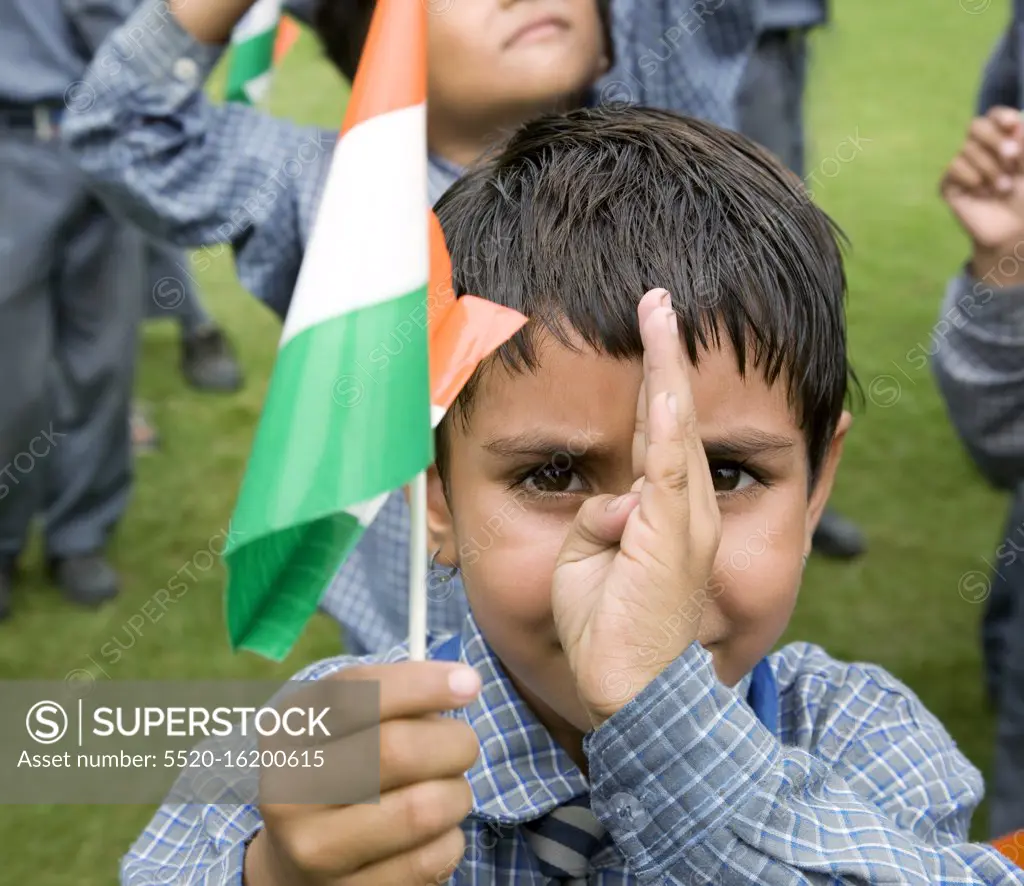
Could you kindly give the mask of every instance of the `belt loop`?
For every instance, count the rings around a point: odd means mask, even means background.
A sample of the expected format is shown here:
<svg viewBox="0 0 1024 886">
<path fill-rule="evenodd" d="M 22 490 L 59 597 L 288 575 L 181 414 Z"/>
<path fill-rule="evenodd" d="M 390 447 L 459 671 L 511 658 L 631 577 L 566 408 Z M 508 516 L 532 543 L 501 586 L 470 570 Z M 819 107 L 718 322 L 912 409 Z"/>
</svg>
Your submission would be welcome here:
<svg viewBox="0 0 1024 886">
<path fill-rule="evenodd" d="M 33 109 L 33 116 L 36 136 L 42 141 L 51 141 L 56 135 L 56 128 L 53 122 L 53 115 L 50 109 L 44 105 L 36 105 Z"/>
</svg>

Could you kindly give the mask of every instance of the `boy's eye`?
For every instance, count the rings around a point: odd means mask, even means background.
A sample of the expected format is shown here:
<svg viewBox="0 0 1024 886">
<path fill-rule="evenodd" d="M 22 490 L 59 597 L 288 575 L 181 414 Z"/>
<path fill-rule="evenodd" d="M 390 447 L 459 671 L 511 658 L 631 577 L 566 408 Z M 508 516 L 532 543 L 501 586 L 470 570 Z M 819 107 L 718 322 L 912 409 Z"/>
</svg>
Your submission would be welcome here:
<svg viewBox="0 0 1024 886">
<path fill-rule="evenodd" d="M 584 486 L 577 472 L 573 470 L 571 466 L 561 467 L 549 463 L 532 471 L 524 477 L 522 484 L 528 491 L 543 494 L 579 492 L 583 490 Z"/>
<path fill-rule="evenodd" d="M 735 463 L 717 463 L 713 462 L 709 465 L 711 473 L 715 492 L 726 493 L 735 492 L 745 489 L 757 481 L 755 477 Z"/>
</svg>

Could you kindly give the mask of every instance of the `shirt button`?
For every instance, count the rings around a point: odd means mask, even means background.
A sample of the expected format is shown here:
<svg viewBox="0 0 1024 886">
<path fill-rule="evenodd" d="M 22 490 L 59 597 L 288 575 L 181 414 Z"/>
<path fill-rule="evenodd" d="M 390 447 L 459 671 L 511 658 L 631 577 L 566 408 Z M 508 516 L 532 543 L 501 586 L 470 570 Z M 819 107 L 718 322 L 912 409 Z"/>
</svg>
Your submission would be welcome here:
<svg viewBox="0 0 1024 886">
<path fill-rule="evenodd" d="M 176 60 L 173 66 L 173 74 L 176 79 L 187 85 L 192 85 L 196 83 L 199 72 L 197 63 L 191 58 L 184 57 Z"/>
<path fill-rule="evenodd" d="M 630 794 L 624 792 L 613 795 L 611 802 L 614 812 L 623 826 L 634 832 L 644 829 L 651 821 L 651 816 L 636 797 Z"/>
</svg>

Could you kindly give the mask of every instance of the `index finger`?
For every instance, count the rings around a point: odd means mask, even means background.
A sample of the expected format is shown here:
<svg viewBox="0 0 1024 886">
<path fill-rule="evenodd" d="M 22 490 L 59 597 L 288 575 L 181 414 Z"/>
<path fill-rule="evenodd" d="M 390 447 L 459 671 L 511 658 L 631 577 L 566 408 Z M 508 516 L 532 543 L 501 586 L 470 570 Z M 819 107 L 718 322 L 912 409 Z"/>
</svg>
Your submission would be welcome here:
<svg viewBox="0 0 1024 886">
<path fill-rule="evenodd" d="M 473 701 L 479 693 L 481 686 L 480 676 L 475 670 L 464 664 L 434 661 L 421 662 L 404 661 L 392 663 L 359 666 L 338 673 L 332 679 L 379 682 L 381 721 L 419 717 L 459 709 Z"/>
<path fill-rule="evenodd" d="M 647 432 L 647 457 L 644 474 L 656 484 L 688 489 L 690 508 L 699 508 L 698 516 L 702 516 L 706 507 L 712 513 L 717 507 L 709 466 L 699 431 L 690 377 L 691 363 L 679 334 L 677 317 L 671 309 L 659 308 L 650 312 L 642 329 L 645 349 L 645 377 Z M 651 508 L 656 508 L 654 492 L 648 494 Z"/>
<path fill-rule="evenodd" d="M 681 420 L 690 420 L 695 415 L 688 375 L 688 368 L 679 335 L 677 319 L 666 290 L 650 290 L 641 301 L 638 310 L 644 349 L 644 380 L 642 388 L 646 401 L 643 407 L 647 433 L 647 444 L 651 445 L 651 432 L 656 401 L 661 397 L 670 396 L 675 400 L 675 411 Z"/>
<path fill-rule="evenodd" d="M 632 447 L 632 471 L 635 482 L 643 476 L 647 445 L 648 401 L 647 386 L 645 379 L 641 384 L 638 395 Z M 671 307 L 671 296 L 667 290 L 659 287 L 646 292 L 638 306 L 639 325 L 642 333 L 649 316 L 660 307 Z M 646 375 L 647 359 L 645 346 L 644 366 Z"/>
<path fill-rule="evenodd" d="M 290 734 L 289 744 L 315 746 L 324 740 L 331 741 L 369 729 L 389 720 L 418 718 L 462 708 L 476 697 L 481 687 L 480 676 L 471 668 L 459 663 L 434 661 L 422 662 L 405 661 L 352 667 L 334 673 L 320 680 L 290 682 L 275 703 L 277 708 L 302 706 L 318 712 L 321 726 L 314 735 L 303 737 Z"/>
</svg>

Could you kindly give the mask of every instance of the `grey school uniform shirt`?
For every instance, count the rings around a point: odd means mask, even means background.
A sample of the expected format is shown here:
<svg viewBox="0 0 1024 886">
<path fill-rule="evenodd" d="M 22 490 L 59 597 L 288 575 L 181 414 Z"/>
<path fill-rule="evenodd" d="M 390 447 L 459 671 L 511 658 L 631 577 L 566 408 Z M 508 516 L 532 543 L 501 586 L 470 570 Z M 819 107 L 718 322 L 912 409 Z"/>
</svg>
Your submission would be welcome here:
<svg viewBox="0 0 1024 886">
<path fill-rule="evenodd" d="M 997 738 L 990 801 L 990 832 L 994 837 L 1024 827 L 1024 555 L 1024 407 L 1024 287 L 996 288 L 984 280 L 975 280 L 966 269 L 950 281 L 933 336 L 933 369 L 953 424 L 978 467 L 994 485 L 1014 492 L 1004 540 L 997 550 L 993 572 L 983 590 L 986 595 L 983 634 L 989 691 L 998 707 Z M 1015 16 L 986 65 L 976 113 L 983 114 L 998 104 L 1020 108 L 1024 97 L 1024 2 L 1015 0 Z M 1024 244 L 1016 252 L 1024 258 Z"/>
</svg>

